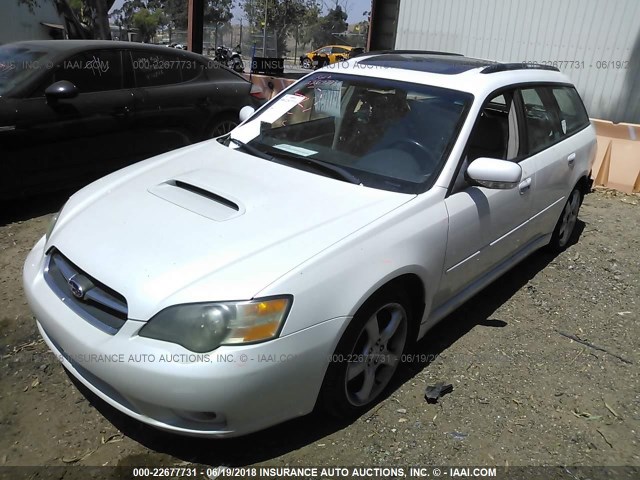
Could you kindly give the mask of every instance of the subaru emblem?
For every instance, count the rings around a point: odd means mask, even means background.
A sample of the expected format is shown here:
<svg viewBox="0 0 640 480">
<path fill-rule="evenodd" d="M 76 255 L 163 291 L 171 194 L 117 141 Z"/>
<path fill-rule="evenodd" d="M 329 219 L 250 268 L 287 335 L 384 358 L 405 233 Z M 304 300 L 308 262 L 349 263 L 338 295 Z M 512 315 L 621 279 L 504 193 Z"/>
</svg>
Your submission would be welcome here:
<svg viewBox="0 0 640 480">
<path fill-rule="evenodd" d="M 94 287 L 93 283 L 89 279 L 84 276 L 80 274 L 75 274 L 68 280 L 68 284 L 72 294 L 79 299 L 83 299 L 87 292 Z"/>
<path fill-rule="evenodd" d="M 82 299 L 85 293 L 84 289 L 82 287 L 76 280 L 72 278 L 68 282 L 70 288 L 73 295 L 78 298 Z"/>
</svg>

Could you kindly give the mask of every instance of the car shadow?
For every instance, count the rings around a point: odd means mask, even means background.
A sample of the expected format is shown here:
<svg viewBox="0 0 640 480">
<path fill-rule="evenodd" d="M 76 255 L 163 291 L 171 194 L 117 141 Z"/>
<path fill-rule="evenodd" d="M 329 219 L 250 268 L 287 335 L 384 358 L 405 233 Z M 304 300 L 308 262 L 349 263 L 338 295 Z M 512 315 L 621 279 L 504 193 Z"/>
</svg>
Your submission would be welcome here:
<svg viewBox="0 0 640 480">
<path fill-rule="evenodd" d="M 269 460 L 318 441 L 352 424 L 356 419 L 336 419 L 315 411 L 310 414 L 244 437 L 227 439 L 207 439 L 184 437 L 158 430 L 134 420 L 110 406 L 69 375 L 72 381 L 96 409 L 121 432 L 154 452 L 133 455 L 120 459 L 120 465 L 157 465 L 163 461 L 170 465 L 174 460 L 164 454 L 192 463 L 216 466 L 242 466 Z M 385 398 L 426 368 L 433 360 L 477 326 L 501 328 L 507 325 L 506 321 L 493 317 L 494 312 L 555 259 L 555 254 L 539 251 L 523 261 L 518 267 L 511 270 L 464 304 L 431 329 L 425 337 L 417 343 L 414 352 L 428 361 L 402 364 Z M 585 227 L 579 219 L 571 245 L 575 244 Z M 374 415 L 380 401 L 361 416 L 365 417 Z"/>
</svg>

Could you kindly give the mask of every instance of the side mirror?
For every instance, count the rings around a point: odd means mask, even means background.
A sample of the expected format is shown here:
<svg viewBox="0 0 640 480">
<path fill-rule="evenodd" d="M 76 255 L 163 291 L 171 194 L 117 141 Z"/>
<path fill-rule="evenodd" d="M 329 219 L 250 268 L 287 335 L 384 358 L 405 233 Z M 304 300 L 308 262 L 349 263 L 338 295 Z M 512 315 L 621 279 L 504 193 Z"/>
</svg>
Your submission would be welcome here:
<svg viewBox="0 0 640 480">
<path fill-rule="evenodd" d="M 79 89 L 71 82 L 66 80 L 62 80 L 52 84 L 46 88 L 45 93 L 46 98 L 51 100 L 68 99 L 76 97 L 79 93 Z"/>
<path fill-rule="evenodd" d="M 249 118 L 255 113 L 255 109 L 253 107 L 249 106 L 245 106 L 240 110 L 239 114 L 239 118 L 241 122 L 245 121 Z"/>
<path fill-rule="evenodd" d="M 522 170 L 519 164 L 510 161 L 488 158 L 478 158 L 471 162 L 466 172 L 467 176 L 481 186 L 492 189 L 508 189 L 515 188 L 520 182 L 522 175 Z"/>
</svg>

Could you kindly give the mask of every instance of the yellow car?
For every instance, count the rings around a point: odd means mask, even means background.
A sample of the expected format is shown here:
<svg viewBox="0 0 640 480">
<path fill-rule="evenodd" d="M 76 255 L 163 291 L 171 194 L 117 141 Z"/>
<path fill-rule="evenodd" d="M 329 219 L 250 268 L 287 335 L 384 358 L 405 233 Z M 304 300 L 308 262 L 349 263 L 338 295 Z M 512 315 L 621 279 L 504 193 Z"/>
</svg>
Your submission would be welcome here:
<svg viewBox="0 0 640 480">
<path fill-rule="evenodd" d="M 320 67 L 347 59 L 358 53 L 362 53 L 363 49 L 360 47 L 355 47 L 344 45 L 329 45 L 305 54 L 300 57 L 300 65 L 304 68 L 310 69 L 316 67 Z"/>
</svg>

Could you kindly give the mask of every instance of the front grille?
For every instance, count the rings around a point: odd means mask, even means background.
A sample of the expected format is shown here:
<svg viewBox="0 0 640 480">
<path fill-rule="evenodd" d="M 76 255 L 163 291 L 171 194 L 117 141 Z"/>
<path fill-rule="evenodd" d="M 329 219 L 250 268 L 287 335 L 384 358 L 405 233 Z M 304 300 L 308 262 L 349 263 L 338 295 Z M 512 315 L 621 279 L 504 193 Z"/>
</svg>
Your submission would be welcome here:
<svg viewBox="0 0 640 480">
<path fill-rule="evenodd" d="M 128 316 L 128 308 L 126 300 L 122 295 L 98 281 L 83 271 L 71 262 L 56 249 L 52 249 L 48 256 L 44 274 L 45 279 L 48 285 L 65 304 L 86 321 L 109 334 L 113 335 L 124 325 Z"/>
</svg>

